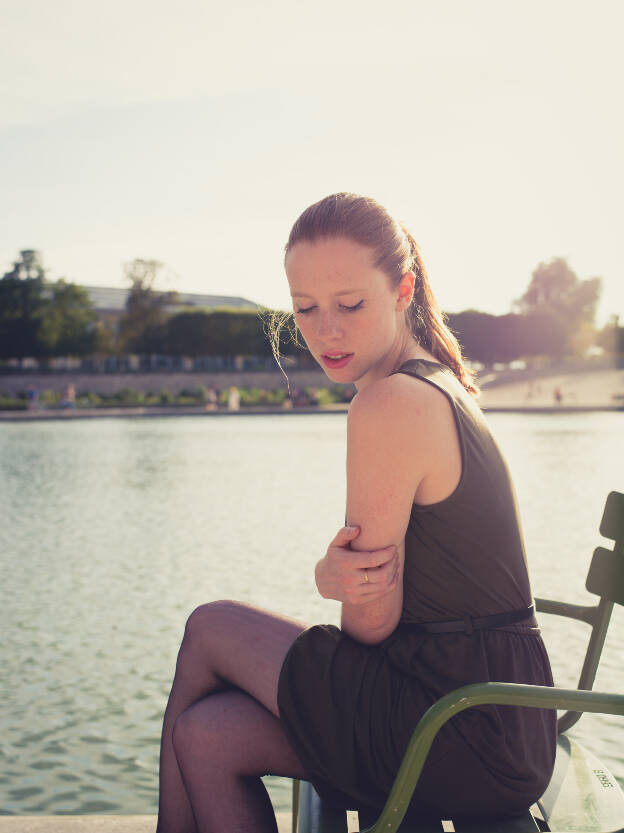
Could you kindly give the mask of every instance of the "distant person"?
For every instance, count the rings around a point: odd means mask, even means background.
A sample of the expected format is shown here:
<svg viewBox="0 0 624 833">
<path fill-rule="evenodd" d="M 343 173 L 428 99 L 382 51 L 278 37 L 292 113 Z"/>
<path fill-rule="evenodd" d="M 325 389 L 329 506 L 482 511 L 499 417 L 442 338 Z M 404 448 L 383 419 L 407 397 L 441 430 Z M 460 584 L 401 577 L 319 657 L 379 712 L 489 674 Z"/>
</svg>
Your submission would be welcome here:
<svg viewBox="0 0 624 833">
<path fill-rule="evenodd" d="M 206 391 L 205 398 L 205 411 L 213 411 L 217 410 L 218 404 L 218 398 L 217 393 L 214 388 L 210 388 Z"/>
<path fill-rule="evenodd" d="M 297 389 L 294 396 L 294 407 L 308 407 L 310 404 L 310 399 L 308 393 L 305 389 Z"/>
<path fill-rule="evenodd" d="M 553 391 L 553 395 L 554 399 L 556 405 L 561 405 L 563 400 L 563 394 L 560 387 L 556 386 Z"/>
<path fill-rule="evenodd" d="M 474 398 L 476 390 L 457 343 L 443 321 L 413 236 L 374 200 L 350 194 L 334 194 L 307 208 L 294 224 L 286 248 L 285 266 L 297 325 L 311 353 L 333 383 L 357 386 L 347 420 L 347 519 L 316 566 L 315 579 L 320 596 L 341 601 L 341 627 L 308 624 L 231 600 L 198 606 L 187 621 L 163 724 L 160 766 L 159 833 L 198 831 L 276 831 L 275 819 L 261 776 L 268 774 L 309 779 L 327 801 L 340 808 L 382 807 L 414 727 L 435 700 L 463 684 L 492 680 L 552 686 L 550 664 L 536 623 L 516 500 L 504 459 Z M 457 714 L 438 734 L 411 803 L 414 812 L 441 812 L 442 817 L 508 815 L 527 810 L 543 792 L 552 774 L 556 742 L 556 713 L 550 710 L 488 705 Z M 306 469 L 300 469 L 288 500 L 305 501 L 311 528 L 321 519 L 305 486 Z M 290 541 L 275 539 L 285 570 L 297 570 Z M 232 535 L 246 507 L 235 506 L 232 513 Z M 256 486 L 260 496 L 266 484 L 260 479 Z"/>
<path fill-rule="evenodd" d="M 35 410 L 39 407 L 38 394 L 38 390 L 34 387 L 30 387 L 27 391 L 27 410 Z"/>
<path fill-rule="evenodd" d="M 64 408 L 75 408 L 76 404 L 76 392 L 75 387 L 73 383 L 69 383 L 66 387 L 64 397 L 60 404 Z"/>
<path fill-rule="evenodd" d="M 240 408 L 240 392 L 236 386 L 230 386 L 228 393 L 228 411 L 238 411 Z"/>
</svg>

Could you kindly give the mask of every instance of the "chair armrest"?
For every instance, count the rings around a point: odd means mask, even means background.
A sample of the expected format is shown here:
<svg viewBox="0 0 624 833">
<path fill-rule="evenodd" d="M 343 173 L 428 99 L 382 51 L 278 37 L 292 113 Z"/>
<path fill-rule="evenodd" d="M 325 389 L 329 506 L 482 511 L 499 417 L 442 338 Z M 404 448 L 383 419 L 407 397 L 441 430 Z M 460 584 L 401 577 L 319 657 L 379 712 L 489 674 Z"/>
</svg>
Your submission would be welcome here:
<svg viewBox="0 0 624 833">
<path fill-rule="evenodd" d="M 595 624 L 598 607 L 597 605 L 584 605 L 572 604 L 548 599 L 536 598 L 534 600 L 537 612 L 558 615 L 583 621 L 592 626 Z"/>
<path fill-rule="evenodd" d="M 416 786 L 432 743 L 438 731 L 453 716 L 470 707 L 487 704 L 507 705 L 624 715 L 624 695 L 522 684 L 489 682 L 467 685 L 447 694 L 431 706 L 419 722 L 413 733 L 387 801 L 376 823 L 362 833 L 394 833 L 403 819 Z"/>
</svg>

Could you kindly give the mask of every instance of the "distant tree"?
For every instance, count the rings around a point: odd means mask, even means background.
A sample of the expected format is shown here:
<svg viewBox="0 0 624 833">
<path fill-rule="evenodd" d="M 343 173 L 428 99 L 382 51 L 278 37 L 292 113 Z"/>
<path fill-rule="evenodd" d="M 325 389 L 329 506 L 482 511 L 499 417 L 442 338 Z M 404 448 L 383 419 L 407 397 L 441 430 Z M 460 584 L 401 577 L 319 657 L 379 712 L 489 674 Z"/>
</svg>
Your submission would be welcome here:
<svg viewBox="0 0 624 833">
<path fill-rule="evenodd" d="M 195 357 L 205 355 L 210 355 L 210 328 L 211 312 L 201 309 L 183 311 L 173 315 L 167 322 L 165 339 L 168 351 L 171 355 Z"/>
<path fill-rule="evenodd" d="M 457 337 L 467 358 L 489 366 L 496 362 L 507 363 L 517 359 L 540 355 L 559 356 L 565 351 L 567 332 L 558 315 L 548 312 L 536 312 L 528 314 L 510 314 L 498 316 L 474 310 L 467 310 L 459 313 L 452 313 L 447 315 L 449 325 Z"/>
<path fill-rule="evenodd" d="M 458 339 L 464 354 L 468 359 L 488 365 L 499 360 L 497 356 L 498 352 L 495 329 L 495 315 L 471 309 L 456 313 L 450 313 L 445 316 L 449 326 Z"/>
<path fill-rule="evenodd" d="M 95 325 L 95 345 L 94 352 L 101 355 L 112 356 L 119 352 L 117 343 L 116 334 L 112 325 L 108 322 L 98 319 Z"/>
<path fill-rule="evenodd" d="M 607 323 L 598 334 L 596 341 L 607 353 L 624 356 L 624 326 L 620 325 L 620 320 L 618 315 L 612 315 Z"/>
<path fill-rule="evenodd" d="M 177 296 L 175 292 L 158 292 L 153 288 L 163 264 L 155 260 L 136 259 L 124 266 L 125 277 L 131 284 L 127 299 L 125 312 L 120 321 L 119 332 L 120 345 L 123 350 L 134 353 L 143 354 L 163 352 L 165 336 L 165 323 L 169 312 L 168 308 L 175 302 Z"/>
<path fill-rule="evenodd" d="M 580 350 L 587 339 L 587 330 L 593 326 L 597 304 L 600 296 L 602 281 L 597 276 L 586 280 L 580 280 L 564 258 L 554 258 L 550 261 L 540 263 L 532 274 L 532 279 L 525 293 L 515 304 L 516 311 L 523 314 L 542 313 L 549 313 L 558 317 L 567 330 L 567 349 L 573 350 L 575 343 Z M 579 331 L 584 331 L 583 335 L 579 336 Z"/>
<path fill-rule="evenodd" d="M 45 351 L 39 337 L 40 316 L 46 302 L 45 287 L 45 273 L 39 253 L 34 250 L 22 250 L 11 271 L 5 273 L 0 282 L 0 358 L 5 359 L 10 358 L 41 357 Z"/>
<path fill-rule="evenodd" d="M 86 291 L 81 286 L 61 280 L 48 286 L 46 302 L 40 312 L 39 336 L 45 355 L 52 356 L 84 356 L 93 353 L 96 348 L 96 323 L 97 315 Z"/>
<path fill-rule="evenodd" d="M 212 344 L 215 355 L 232 356 L 239 355 L 269 355 L 270 348 L 263 331 L 262 321 L 255 310 L 238 310 L 216 309 L 211 313 L 211 322 Z"/>
<path fill-rule="evenodd" d="M 95 347 L 95 328 L 96 314 L 86 292 L 80 287 L 64 280 L 53 283 L 47 281 L 40 253 L 35 250 L 22 250 L 11 271 L 7 272 L 0 281 L 0 358 L 45 358 L 53 356 L 70 355 L 82 356 L 91 353 Z"/>
<path fill-rule="evenodd" d="M 12 270 L 4 274 L 3 278 L 12 278 L 22 280 L 31 279 L 45 279 L 45 270 L 42 264 L 40 251 L 35 250 L 20 250 L 20 258 L 14 262 Z"/>
<path fill-rule="evenodd" d="M 171 355 L 232 357 L 238 355 L 257 356 L 270 355 L 270 345 L 264 334 L 262 320 L 256 311 L 224 308 L 207 310 L 203 309 L 185 310 L 173 315 L 166 323 L 166 344 Z"/>
<path fill-rule="evenodd" d="M 526 314 L 516 314 L 512 313 L 499 317 L 499 338 L 501 342 L 507 343 L 511 356 L 501 361 L 511 361 L 519 358 L 524 359 L 537 356 L 546 356 L 559 358 L 565 353 L 568 340 L 568 331 L 560 316 L 552 312 L 546 311 L 537 311 Z"/>
</svg>

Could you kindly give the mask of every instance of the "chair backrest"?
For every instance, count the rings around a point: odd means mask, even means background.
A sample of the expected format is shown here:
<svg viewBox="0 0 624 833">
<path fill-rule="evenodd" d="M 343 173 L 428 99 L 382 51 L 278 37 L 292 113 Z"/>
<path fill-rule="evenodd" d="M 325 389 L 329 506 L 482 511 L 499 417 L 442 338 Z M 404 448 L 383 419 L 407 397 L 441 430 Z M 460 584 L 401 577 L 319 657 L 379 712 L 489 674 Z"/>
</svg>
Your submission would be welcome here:
<svg viewBox="0 0 624 833">
<path fill-rule="evenodd" d="M 612 491 L 608 496 L 600 527 L 600 533 L 607 538 L 615 541 L 614 549 L 610 550 L 600 547 L 595 550 L 590 567 L 586 582 L 586 587 L 588 591 L 618 604 L 624 605 L 624 494 Z"/>
<path fill-rule="evenodd" d="M 585 621 L 590 621 L 592 630 L 578 685 L 579 689 L 591 690 L 595 678 L 610 620 L 614 603 L 624 605 L 624 493 L 612 492 L 608 495 L 600 526 L 600 532 L 604 537 L 614 541 L 613 551 L 599 546 L 594 552 L 586 581 L 586 590 L 600 597 L 599 605 L 591 609 L 591 616 Z M 577 712 L 567 712 L 558 720 L 558 728 L 560 733 L 568 729 L 577 722 L 582 714 Z"/>
</svg>

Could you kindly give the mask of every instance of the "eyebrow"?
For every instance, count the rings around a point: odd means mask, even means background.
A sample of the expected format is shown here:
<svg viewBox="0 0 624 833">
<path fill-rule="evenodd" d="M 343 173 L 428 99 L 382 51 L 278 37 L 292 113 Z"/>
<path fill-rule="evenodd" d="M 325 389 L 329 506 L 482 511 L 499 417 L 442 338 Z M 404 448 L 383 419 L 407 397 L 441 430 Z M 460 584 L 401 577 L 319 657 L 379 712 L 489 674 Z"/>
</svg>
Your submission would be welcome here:
<svg viewBox="0 0 624 833">
<path fill-rule="evenodd" d="M 352 289 L 339 291 L 333 294 L 337 297 L 349 294 L 356 293 L 361 293 L 365 290 L 358 288 Z M 300 293 L 291 293 L 292 298 L 302 297 L 313 298 L 314 296 L 304 293 L 298 292 Z"/>
</svg>

